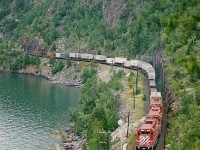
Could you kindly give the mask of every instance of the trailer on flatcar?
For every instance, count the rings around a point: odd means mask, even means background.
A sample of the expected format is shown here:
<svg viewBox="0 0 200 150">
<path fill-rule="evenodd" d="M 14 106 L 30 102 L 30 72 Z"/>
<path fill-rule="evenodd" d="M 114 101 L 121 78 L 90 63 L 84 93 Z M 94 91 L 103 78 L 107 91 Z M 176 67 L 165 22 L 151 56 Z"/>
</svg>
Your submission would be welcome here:
<svg viewBox="0 0 200 150">
<path fill-rule="evenodd" d="M 56 53 L 56 58 L 60 59 L 64 59 L 67 58 L 68 55 L 63 53 Z"/>
<path fill-rule="evenodd" d="M 124 62 L 128 60 L 126 59 L 128 58 L 118 57 L 113 58 L 115 59 L 115 65 L 123 67 L 124 66 Z"/>
<path fill-rule="evenodd" d="M 94 55 L 94 60 L 98 62 L 106 62 L 107 57 L 104 55 Z"/>
<path fill-rule="evenodd" d="M 82 60 L 89 61 L 90 61 L 94 59 L 94 55 L 92 54 L 87 54 L 81 53 L 80 59 L 81 57 Z"/>
<path fill-rule="evenodd" d="M 110 65 L 114 65 L 115 63 L 115 59 L 113 58 L 107 58 L 106 61 L 106 63 Z"/>
<path fill-rule="evenodd" d="M 81 55 L 80 53 L 74 53 L 70 52 L 69 55 L 70 60 L 71 59 L 78 60 L 80 59 Z"/>
<path fill-rule="evenodd" d="M 126 60 L 124 63 L 124 67 L 129 68 L 130 70 L 131 66 L 131 61 L 130 60 Z"/>
</svg>

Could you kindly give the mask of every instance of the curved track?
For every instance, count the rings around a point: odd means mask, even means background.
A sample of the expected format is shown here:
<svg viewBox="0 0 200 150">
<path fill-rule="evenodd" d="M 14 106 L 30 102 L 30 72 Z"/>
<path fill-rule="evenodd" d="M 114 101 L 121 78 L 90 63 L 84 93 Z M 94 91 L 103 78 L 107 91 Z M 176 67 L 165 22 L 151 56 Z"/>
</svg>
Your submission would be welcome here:
<svg viewBox="0 0 200 150">
<path fill-rule="evenodd" d="M 150 99 L 151 95 L 156 94 L 154 93 L 159 93 L 161 92 L 157 92 L 156 84 L 155 79 L 156 79 L 154 67 L 150 64 L 143 61 L 137 60 L 128 60 L 125 58 L 120 57 L 110 58 L 104 55 L 97 55 L 81 53 L 69 53 L 69 55 L 60 53 L 55 53 L 56 58 L 61 59 L 69 59 L 77 61 L 85 61 L 90 62 L 88 61 L 93 61 L 104 64 L 117 66 L 134 70 L 141 70 L 141 72 L 143 72 L 147 78 L 146 84 L 148 85 L 146 88 L 146 93 L 149 95 L 147 96 L 149 104 L 147 103 L 148 106 L 151 103 Z M 166 115 L 164 112 L 161 117 L 162 118 L 163 118 L 161 125 L 161 132 L 159 135 L 158 142 L 155 148 L 156 150 L 160 150 L 163 149 L 165 134 L 164 136 L 165 131 L 164 130 L 166 126 Z M 149 110 L 147 106 L 146 108 L 146 112 L 149 112 Z M 153 98 L 157 97 L 158 96 L 154 96 Z M 161 95 L 160 98 L 162 99 Z M 157 123 L 156 126 L 158 125 Z"/>
<path fill-rule="evenodd" d="M 154 101 L 154 97 L 152 100 L 152 96 L 150 96 L 153 93 L 157 92 L 156 86 L 155 79 L 155 70 L 153 66 L 152 65 L 142 61 L 136 60 L 130 60 L 130 61 L 125 58 L 118 57 L 114 58 L 108 58 L 104 55 L 83 54 L 80 53 L 70 53 L 69 56 L 69 58 L 75 60 L 90 61 L 94 61 L 105 64 L 118 66 L 121 67 L 130 69 L 134 70 L 133 69 L 139 70 L 139 69 L 146 75 L 147 79 L 145 82 L 146 85 L 148 85 L 145 90 L 145 94 L 147 95 L 147 100 L 148 100 L 146 104 L 146 112 L 149 112 L 148 116 L 152 116 L 150 112 L 152 112 L 149 107 L 151 103 L 150 98 L 151 97 L 151 100 Z M 156 134 L 159 134 L 159 138 L 157 139 L 156 135 L 154 141 L 151 142 L 153 142 L 158 141 L 155 147 L 154 143 L 153 145 L 154 145 L 156 150 L 160 150 L 163 149 L 165 135 L 163 134 L 165 133 L 164 130 L 167 122 L 162 120 L 164 123 L 161 123 L 161 126 L 158 130 L 157 126 L 158 124 L 153 128 L 156 129 L 155 135 L 157 131 L 161 130 L 160 134 L 159 132 Z M 166 119 L 164 111 L 163 113 L 160 112 L 162 116 L 164 120 Z M 155 85 L 152 85 L 152 80 L 153 82 Z M 147 148 L 150 146 L 146 146 Z M 141 136 L 139 135 L 138 135 L 139 137 Z M 134 62 L 133 64 L 131 63 Z M 152 72 L 153 69 L 153 74 Z M 78 59 L 77 57 L 78 55 Z"/>
</svg>

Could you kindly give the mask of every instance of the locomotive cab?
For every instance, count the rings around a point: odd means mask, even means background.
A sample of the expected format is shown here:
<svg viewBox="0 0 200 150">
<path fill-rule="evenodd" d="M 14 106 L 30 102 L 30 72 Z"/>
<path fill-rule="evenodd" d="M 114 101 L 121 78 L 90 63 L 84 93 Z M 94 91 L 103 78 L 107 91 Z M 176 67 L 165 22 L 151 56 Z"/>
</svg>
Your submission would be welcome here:
<svg viewBox="0 0 200 150">
<path fill-rule="evenodd" d="M 154 146 L 156 138 L 156 135 L 155 137 L 157 131 L 155 130 L 156 128 L 156 120 L 151 118 L 145 120 L 147 121 L 142 125 L 140 129 L 138 130 L 137 135 L 136 150 L 151 150 Z"/>
</svg>

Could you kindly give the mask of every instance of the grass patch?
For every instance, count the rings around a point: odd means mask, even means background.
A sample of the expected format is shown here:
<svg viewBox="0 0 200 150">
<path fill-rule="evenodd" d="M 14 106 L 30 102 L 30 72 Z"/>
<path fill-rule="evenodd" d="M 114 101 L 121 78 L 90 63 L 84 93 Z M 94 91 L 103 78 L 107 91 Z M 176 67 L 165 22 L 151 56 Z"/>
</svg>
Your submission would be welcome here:
<svg viewBox="0 0 200 150">
<path fill-rule="evenodd" d="M 135 143 L 137 136 L 137 134 L 135 133 L 131 135 L 127 140 L 128 146 L 128 150 L 133 150 L 134 145 L 135 147 Z"/>
<path fill-rule="evenodd" d="M 142 118 L 145 114 L 144 109 L 145 111 L 145 101 L 143 100 L 144 94 L 144 75 L 140 74 L 139 73 L 138 84 L 138 89 L 140 89 L 140 93 L 137 95 L 135 95 L 135 111 L 133 115 L 131 115 L 131 119 L 133 123 L 134 122 Z M 126 84 L 125 97 L 125 98 L 127 102 L 131 107 L 133 110 L 134 108 L 134 94 L 136 93 L 133 93 L 133 88 L 135 88 L 135 85 L 131 88 L 127 85 Z M 135 81 L 135 78 L 134 76 L 134 80 Z M 128 76 L 127 79 L 128 81 Z M 134 84 L 136 83 L 134 82 Z"/>
</svg>

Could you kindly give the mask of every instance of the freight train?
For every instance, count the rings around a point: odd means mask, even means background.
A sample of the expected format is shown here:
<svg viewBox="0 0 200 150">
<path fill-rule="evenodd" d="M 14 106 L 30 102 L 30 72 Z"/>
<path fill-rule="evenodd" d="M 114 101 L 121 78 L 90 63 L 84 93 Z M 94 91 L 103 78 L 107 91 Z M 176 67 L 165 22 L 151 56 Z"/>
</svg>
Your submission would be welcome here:
<svg viewBox="0 0 200 150">
<path fill-rule="evenodd" d="M 158 92 L 156 88 L 156 84 L 155 79 L 156 78 L 155 71 L 154 67 L 150 64 L 143 61 L 137 60 L 128 60 L 125 58 L 120 57 L 110 58 L 104 55 L 98 55 L 82 53 L 72 53 L 72 52 L 68 54 L 58 53 L 49 52 L 43 53 L 40 51 L 34 51 L 30 54 L 34 55 L 43 56 L 47 57 L 54 56 L 59 59 L 68 59 L 82 61 L 97 61 L 95 62 L 111 65 L 118 66 L 134 70 L 136 69 L 140 69 L 147 77 L 149 82 L 150 96 L 150 109 L 145 121 L 138 130 L 137 133 L 137 138 L 136 142 L 135 147 L 136 150 L 153 150 L 158 140 L 161 131 L 162 125 L 163 108 L 161 92 Z"/>
</svg>

